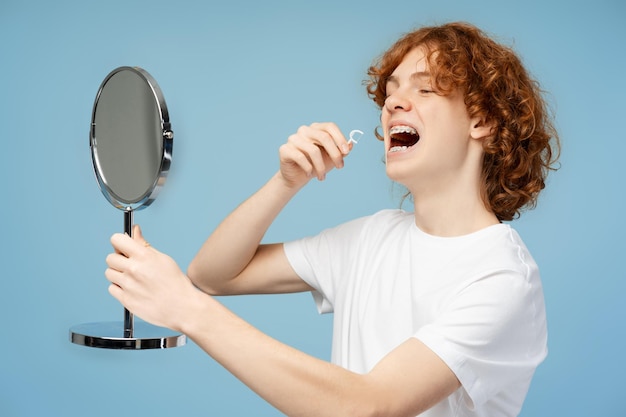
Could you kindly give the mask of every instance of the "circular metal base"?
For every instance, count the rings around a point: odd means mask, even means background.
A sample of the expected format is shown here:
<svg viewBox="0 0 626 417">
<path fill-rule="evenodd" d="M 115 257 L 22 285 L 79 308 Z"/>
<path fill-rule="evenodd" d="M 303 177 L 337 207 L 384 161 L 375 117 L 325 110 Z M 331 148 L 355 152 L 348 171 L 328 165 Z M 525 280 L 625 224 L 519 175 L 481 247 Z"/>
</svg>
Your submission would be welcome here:
<svg viewBox="0 0 626 417">
<path fill-rule="evenodd" d="M 77 325 L 70 328 L 70 342 L 89 347 L 112 349 L 139 350 L 152 349 L 162 349 L 186 345 L 186 335 L 176 333 L 169 329 L 155 326 L 145 322 L 136 321 L 134 324 L 132 337 L 124 337 L 124 327 L 123 322 L 110 322 L 88 323 Z"/>
</svg>

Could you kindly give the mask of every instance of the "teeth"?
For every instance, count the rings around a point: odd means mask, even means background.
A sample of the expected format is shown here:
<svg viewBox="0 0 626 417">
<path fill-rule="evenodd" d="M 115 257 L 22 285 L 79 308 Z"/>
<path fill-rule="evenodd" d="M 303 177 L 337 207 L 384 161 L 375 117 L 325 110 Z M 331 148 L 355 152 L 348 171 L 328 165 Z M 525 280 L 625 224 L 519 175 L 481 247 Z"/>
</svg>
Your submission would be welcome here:
<svg viewBox="0 0 626 417">
<path fill-rule="evenodd" d="M 398 152 L 408 149 L 408 147 L 406 146 L 395 146 L 389 149 L 389 153 Z"/>
<path fill-rule="evenodd" d="M 398 126 L 394 126 L 389 130 L 390 135 L 401 133 L 406 133 L 410 134 L 417 135 L 417 131 L 413 128 L 409 126 L 401 125 L 396 125 Z"/>
</svg>

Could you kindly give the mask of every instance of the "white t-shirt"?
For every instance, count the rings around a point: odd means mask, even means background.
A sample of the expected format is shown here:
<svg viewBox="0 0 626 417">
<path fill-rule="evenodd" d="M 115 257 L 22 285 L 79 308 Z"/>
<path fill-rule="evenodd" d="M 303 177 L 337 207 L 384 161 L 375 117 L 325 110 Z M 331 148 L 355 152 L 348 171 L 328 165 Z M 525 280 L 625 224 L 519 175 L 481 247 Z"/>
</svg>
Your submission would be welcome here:
<svg viewBox="0 0 626 417">
<path fill-rule="evenodd" d="M 331 362 L 355 372 L 366 373 L 389 352 L 412 336 L 419 339 L 440 357 L 458 377 L 462 385 L 456 392 L 422 415 L 432 417 L 484 417 L 515 416 L 519 413 L 535 369 L 547 355 L 547 333 L 543 292 L 537 266 L 519 236 L 508 224 L 498 224 L 465 236 L 444 238 L 428 235 L 416 227 L 413 213 L 397 210 L 383 210 L 373 215 L 351 221 L 313 236 L 284 244 L 285 252 L 296 273 L 316 290 L 313 294 L 320 312 L 335 312 Z"/>
</svg>

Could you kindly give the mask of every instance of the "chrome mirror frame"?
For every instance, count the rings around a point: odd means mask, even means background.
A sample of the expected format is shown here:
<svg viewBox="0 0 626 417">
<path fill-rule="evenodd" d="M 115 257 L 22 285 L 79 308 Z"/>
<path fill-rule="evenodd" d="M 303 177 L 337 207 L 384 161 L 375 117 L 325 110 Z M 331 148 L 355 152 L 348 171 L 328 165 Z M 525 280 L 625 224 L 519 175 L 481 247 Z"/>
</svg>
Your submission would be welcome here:
<svg viewBox="0 0 626 417">
<path fill-rule="evenodd" d="M 169 114 L 162 91 L 156 81 L 147 71 L 138 67 L 123 66 L 113 70 L 108 74 L 99 87 L 93 107 L 89 141 L 94 174 L 102 193 L 111 204 L 121 210 L 140 210 L 150 205 L 162 189 L 171 166 L 174 135 L 169 118 Z M 162 135 L 162 153 L 159 173 L 151 187 L 140 197 L 132 201 L 128 201 L 118 196 L 107 184 L 101 170 L 97 148 L 97 134 L 96 115 L 102 93 L 108 82 L 116 75 L 123 71 L 130 71 L 141 78 L 147 85 L 152 93 L 161 122 L 160 123 Z"/>
</svg>

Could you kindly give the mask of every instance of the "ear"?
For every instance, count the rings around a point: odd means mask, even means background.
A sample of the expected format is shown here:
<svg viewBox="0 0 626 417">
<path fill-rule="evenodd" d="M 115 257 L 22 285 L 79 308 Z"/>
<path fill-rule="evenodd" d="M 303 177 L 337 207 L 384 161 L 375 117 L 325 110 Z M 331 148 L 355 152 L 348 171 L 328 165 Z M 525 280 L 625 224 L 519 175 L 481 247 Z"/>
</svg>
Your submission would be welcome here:
<svg viewBox="0 0 626 417">
<path fill-rule="evenodd" d="M 471 126 L 470 135 L 473 139 L 477 139 L 479 140 L 490 136 L 493 134 L 494 126 L 493 122 L 487 122 L 484 116 L 477 116 L 471 119 Z"/>
</svg>

